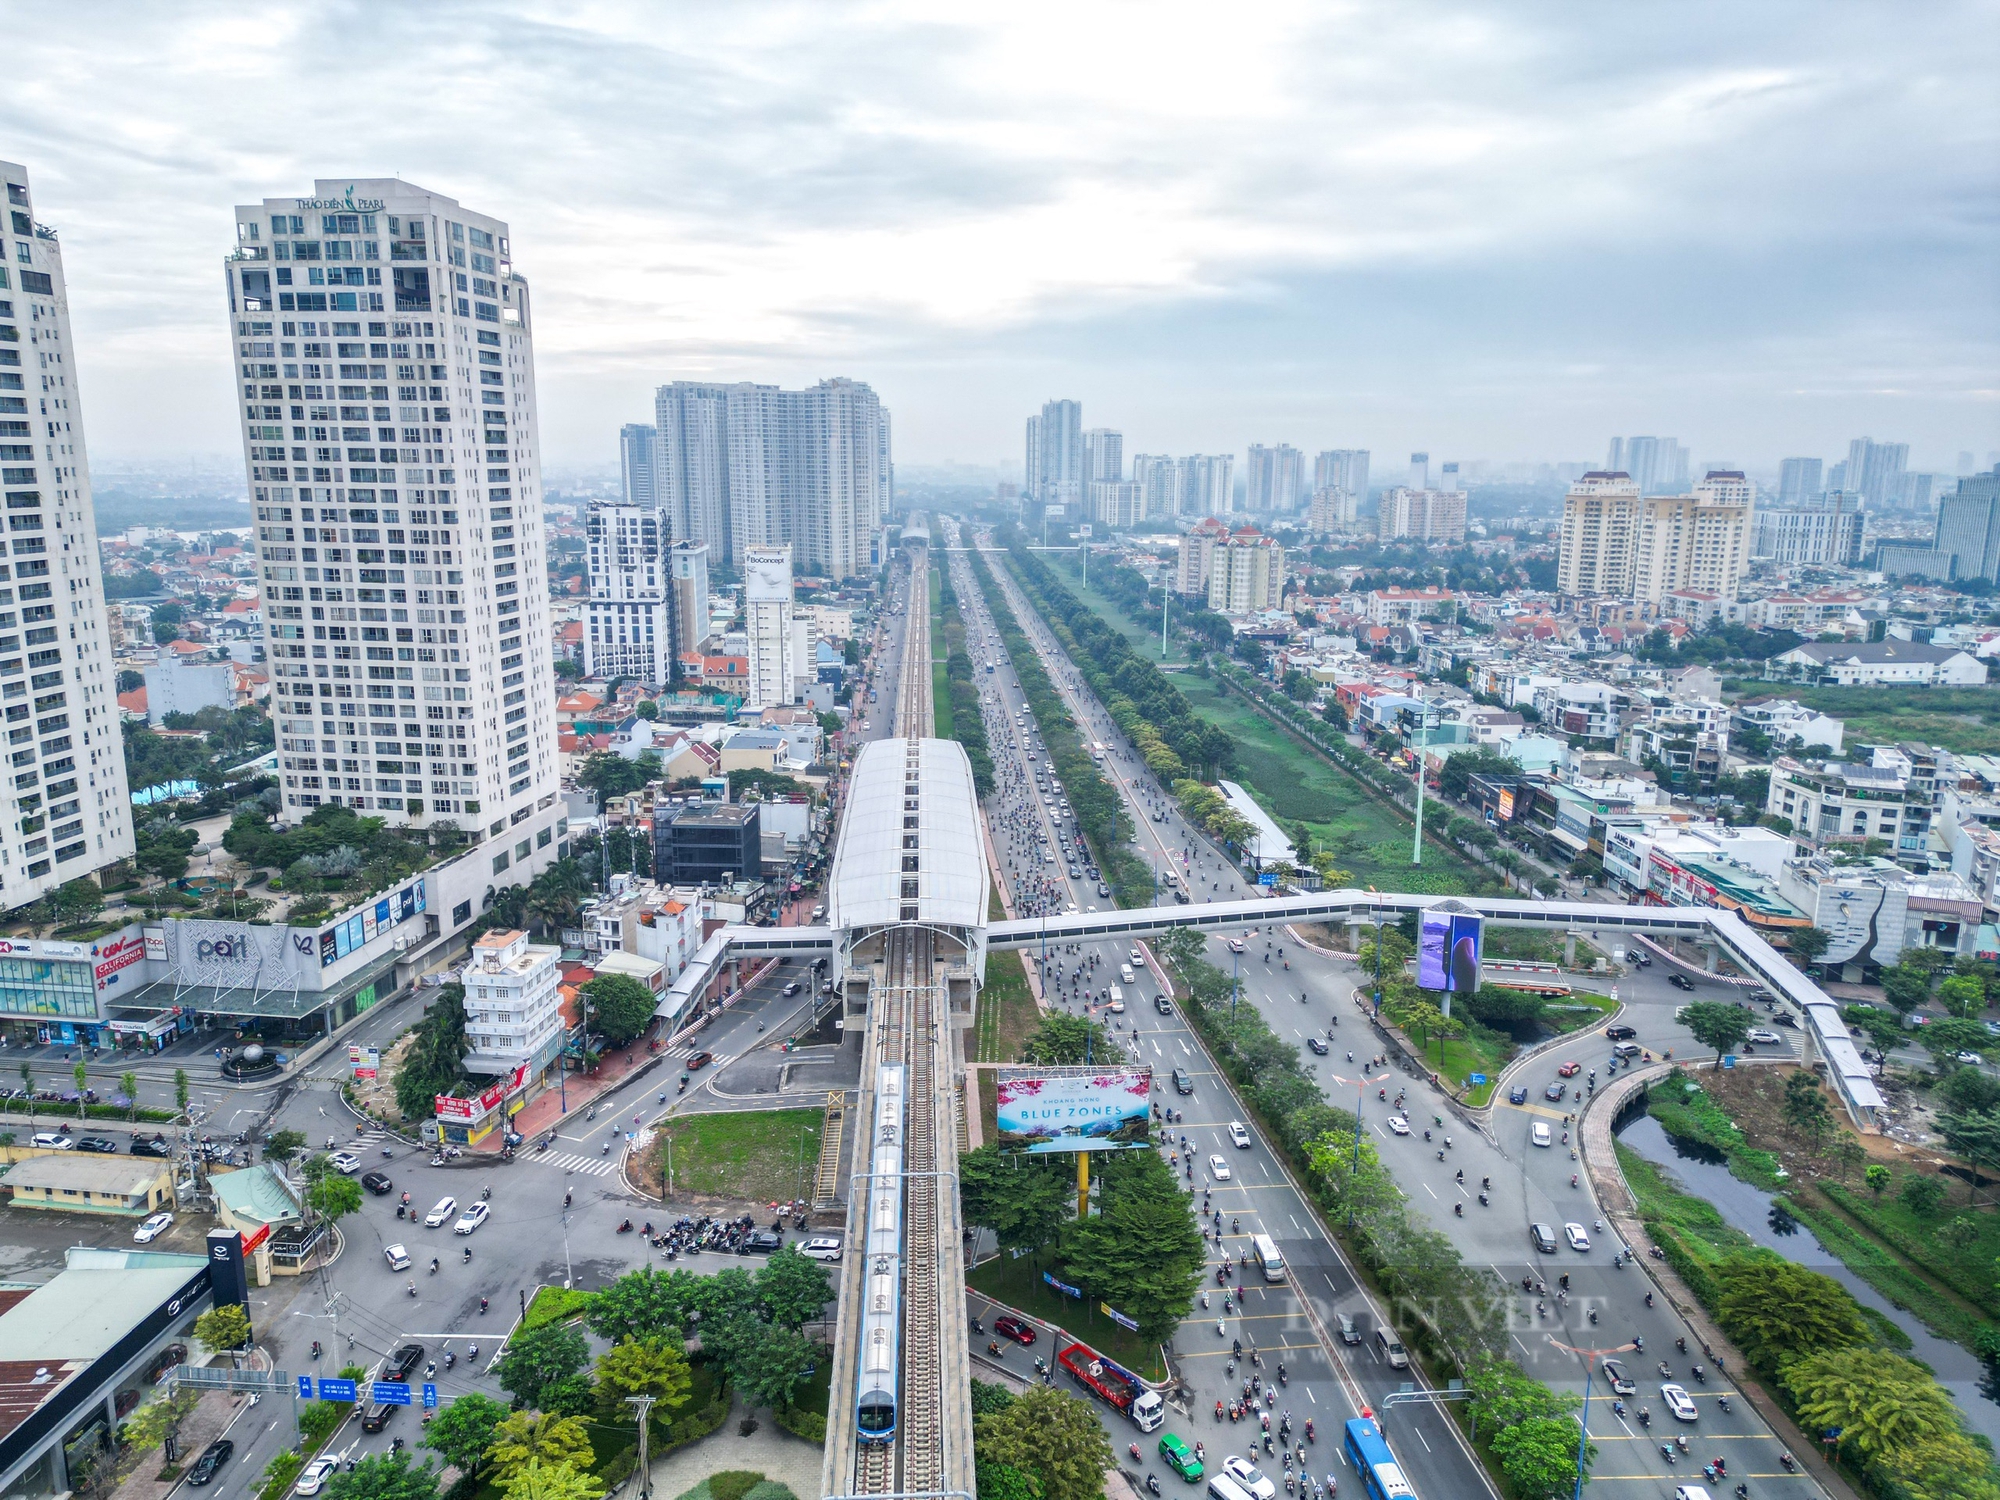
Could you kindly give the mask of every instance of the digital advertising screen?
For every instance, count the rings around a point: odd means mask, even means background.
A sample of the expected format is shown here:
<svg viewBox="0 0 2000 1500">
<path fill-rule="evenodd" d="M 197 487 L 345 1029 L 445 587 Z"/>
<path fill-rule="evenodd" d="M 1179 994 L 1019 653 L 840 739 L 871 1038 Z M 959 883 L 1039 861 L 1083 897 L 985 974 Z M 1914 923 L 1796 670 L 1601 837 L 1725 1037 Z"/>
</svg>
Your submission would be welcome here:
<svg viewBox="0 0 2000 1500">
<path fill-rule="evenodd" d="M 1482 920 L 1478 915 L 1429 910 L 1421 916 L 1417 981 L 1421 988 L 1458 993 L 1472 993 L 1479 985 Z"/>
<path fill-rule="evenodd" d="M 1151 1070 L 1144 1067 L 1068 1073 L 1004 1073 L 997 1081 L 997 1126 L 1000 1150 L 1034 1153 L 1057 1153 L 1138 1148 L 1149 1144 Z"/>
</svg>

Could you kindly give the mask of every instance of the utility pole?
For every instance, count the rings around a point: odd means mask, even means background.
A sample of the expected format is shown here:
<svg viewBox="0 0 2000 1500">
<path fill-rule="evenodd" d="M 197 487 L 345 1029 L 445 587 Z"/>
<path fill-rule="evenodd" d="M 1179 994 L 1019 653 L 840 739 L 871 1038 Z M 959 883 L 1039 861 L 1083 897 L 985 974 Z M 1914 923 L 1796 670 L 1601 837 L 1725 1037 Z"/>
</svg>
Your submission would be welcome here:
<svg viewBox="0 0 2000 1500">
<path fill-rule="evenodd" d="M 657 1398 L 651 1395 L 642 1394 L 625 1398 L 627 1404 L 634 1407 L 637 1417 L 638 1430 L 637 1441 L 637 1471 L 640 1483 L 638 1494 L 640 1500 L 650 1500 L 652 1490 L 648 1450 L 649 1413 Z"/>
</svg>

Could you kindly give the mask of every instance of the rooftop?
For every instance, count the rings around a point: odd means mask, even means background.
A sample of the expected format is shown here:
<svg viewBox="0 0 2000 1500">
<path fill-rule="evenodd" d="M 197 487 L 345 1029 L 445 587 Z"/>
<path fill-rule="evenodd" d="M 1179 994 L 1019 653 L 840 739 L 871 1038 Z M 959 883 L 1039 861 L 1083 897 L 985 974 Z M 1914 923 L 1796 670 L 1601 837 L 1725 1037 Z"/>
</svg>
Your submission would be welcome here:
<svg viewBox="0 0 2000 1500">
<path fill-rule="evenodd" d="M 167 1171 L 167 1164 L 151 1159 L 56 1152 L 48 1155 L 31 1157 L 10 1167 L 3 1182 L 10 1188 L 49 1188 L 143 1197 Z"/>
<path fill-rule="evenodd" d="M 863 746 L 855 761 L 829 881 L 829 924 L 837 929 L 889 925 L 913 919 L 928 925 L 970 928 L 985 925 L 989 879 L 969 761 L 956 741 L 883 739 Z"/>
</svg>

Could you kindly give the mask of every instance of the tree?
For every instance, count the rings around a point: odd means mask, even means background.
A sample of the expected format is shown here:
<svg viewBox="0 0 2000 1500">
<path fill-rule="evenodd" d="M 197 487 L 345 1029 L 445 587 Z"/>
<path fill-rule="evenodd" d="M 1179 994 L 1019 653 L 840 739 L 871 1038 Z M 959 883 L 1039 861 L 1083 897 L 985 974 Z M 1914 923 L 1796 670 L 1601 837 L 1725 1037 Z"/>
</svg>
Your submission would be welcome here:
<svg viewBox="0 0 2000 1500">
<path fill-rule="evenodd" d="M 1883 970 L 1881 978 L 1885 997 L 1897 1011 L 1906 1014 L 1922 1004 L 1929 996 L 1929 977 L 1925 972 L 1904 962 Z"/>
<path fill-rule="evenodd" d="M 1205 943 L 1200 933 L 1191 928 L 1175 927 L 1151 940 L 1151 947 L 1154 954 L 1163 964 L 1177 971 L 1186 971 L 1192 963 L 1203 955 Z"/>
<path fill-rule="evenodd" d="M 341 1218 L 359 1211 L 362 1204 L 361 1188 L 355 1179 L 339 1173 L 330 1172 L 321 1176 L 309 1186 L 306 1197 L 307 1204 L 326 1224 L 334 1224 Z"/>
<path fill-rule="evenodd" d="M 1740 1006 L 1706 1001 L 1696 1001 L 1684 1007 L 1681 1019 L 1696 1040 L 1717 1053 L 1715 1066 L 1719 1071 L 1723 1054 L 1738 1046 L 1747 1036 L 1752 1024 L 1750 1012 Z"/>
<path fill-rule="evenodd" d="M 1105 1473 L 1115 1467 L 1116 1459 L 1107 1435 L 1092 1404 L 1051 1387 L 1037 1386 L 1024 1393 L 1005 1411 L 975 1420 L 975 1458 L 979 1464 L 999 1464 L 1034 1476 L 1043 1500 L 1097 1500 L 1103 1493 Z"/>
<path fill-rule="evenodd" d="M 1846 1348 L 1805 1357 L 1788 1368 L 1781 1379 L 1795 1399 L 1801 1424 L 1809 1430 L 1841 1429 L 1840 1445 L 1872 1458 L 1908 1449 L 1927 1440 L 1951 1437 L 1960 1431 L 1958 1412 L 1949 1397 L 1924 1368 L 1899 1355 L 1877 1348 Z"/>
<path fill-rule="evenodd" d="M 460 983 L 442 985 L 437 998 L 414 1029 L 417 1035 L 404 1054 L 394 1083 L 398 1110 L 408 1120 L 428 1119 L 434 1112 L 436 1095 L 448 1093 L 462 1076 L 462 1061 L 470 1047 L 465 1032 L 464 989 Z"/>
<path fill-rule="evenodd" d="M 267 1159 L 282 1163 L 287 1162 L 307 1146 L 307 1138 L 302 1131 L 288 1129 L 275 1132 L 266 1139 L 265 1154 Z"/>
<path fill-rule="evenodd" d="M 202 1393 L 198 1389 L 180 1388 L 173 1394 L 154 1401 L 134 1413 L 124 1426 L 123 1437 L 126 1445 L 141 1451 L 163 1446 L 172 1438 L 177 1448 L 180 1428 L 199 1402 Z"/>
<path fill-rule="evenodd" d="M 572 682 L 580 680 L 583 676 L 583 665 L 572 658 L 565 657 L 557 660 L 554 664 L 554 674 L 559 681 Z"/>
<path fill-rule="evenodd" d="M 1003 1153 L 987 1145 L 959 1157 L 961 1210 L 964 1221 L 993 1230 L 1001 1249 L 1036 1251 L 1050 1243 L 1070 1216 L 1075 1200 L 1074 1177 L 1068 1173 L 1068 1159 L 1054 1160 Z"/>
<path fill-rule="evenodd" d="M 524 1466 L 502 1489 L 505 1500 L 597 1500 L 606 1490 L 603 1481 L 587 1472 L 577 1463 L 545 1464 L 537 1458 Z"/>
<path fill-rule="evenodd" d="M 596 1365 L 598 1410 L 605 1420 L 623 1419 L 628 1411 L 623 1402 L 628 1396 L 651 1395 L 663 1407 L 673 1411 L 686 1403 L 693 1391 L 690 1364 L 683 1350 L 665 1338 L 629 1339 L 614 1345 L 599 1357 Z"/>
<path fill-rule="evenodd" d="M 77 1095 L 78 1115 L 79 1120 L 86 1118 L 87 1107 L 86 1092 L 88 1081 L 88 1070 L 85 1062 L 80 1058 L 73 1064 L 72 1075 Z"/>
<path fill-rule="evenodd" d="M 185 1115 L 190 1095 L 190 1081 L 185 1069 L 176 1067 L 174 1075 L 176 1113 Z M 27 1064 L 23 1064 L 24 1071 Z"/>
<path fill-rule="evenodd" d="M 1970 1162 L 1974 1169 L 1968 1195 L 1975 1195 L 1979 1166 L 2000 1162 L 2000 1113 L 1980 1111 L 1961 1114 L 1944 1114 L 1937 1117 L 1937 1125 L 1950 1149 Z"/>
<path fill-rule="evenodd" d="M 105 905 L 105 896 L 96 882 L 87 877 L 79 877 L 62 884 L 46 898 L 52 915 L 59 926 L 69 926 L 83 923 L 101 912 Z"/>
<path fill-rule="evenodd" d="M 593 1010 L 595 1025 L 611 1043 L 621 1045 L 631 1041 L 642 1033 L 651 1020 L 659 1001 L 647 986 L 628 975 L 610 974 L 598 977 L 583 986 L 582 993 Z"/>
<path fill-rule="evenodd" d="M 818 1361 L 830 1357 L 825 1349 L 799 1332 L 761 1324 L 752 1317 L 726 1318 L 719 1327 L 711 1328 L 705 1318 L 703 1328 L 703 1344 L 717 1343 L 722 1351 L 732 1380 L 752 1405 L 766 1405 L 778 1409 L 790 1404 L 792 1391 Z"/>
<path fill-rule="evenodd" d="M 1467 1371 L 1466 1384 L 1472 1395 L 1472 1413 L 1478 1422 L 1495 1432 L 1532 1418 L 1561 1417 L 1579 1403 L 1574 1393 L 1560 1393 L 1526 1375 L 1516 1363 L 1503 1357 L 1485 1357 Z"/>
<path fill-rule="evenodd" d="M 565 1325 L 549 1325 L 516 1333 L 494 1370 L 499 1385 L 513 1397 L 516 1408 L 537 1408 L 546 1412 L 580 1411 L 588 1406 L 588 1382 L 570 1385 L 589 1364 L 589 1347 L 581 1331 Z"/>
<path fill-rule="evenodd" d="M 331 1500 L 435 1500 L 437 1493 L 437 1475 L 427 1466 L 414 1465 L 412 1452 L 391 1451 L 362 1458 L 352 1471 L 337 1471 L 328 1480 L 323 1493 Z"/>
<path fill-rule="evenodd" d="M 587 757 L 573 778 L 576 785 L 596 793 L 600 814 L 609 798 L 628 795 L 642 789 L 650 779 L 640 761 L 632 760 L 607 752 L 596 752 Z M 655 757 L 655 770 L 657 775 L 657 757 Z"/>
<path fill-rule="evenodd" d="M 1023 1062 L 1045 1065 L 1082 1065 L 1089 1059 L 1116 1059 L 1122 1056 L 1122 1050 L 1097 1023 L 1068 1013 L 1052 1012 L 1043 1019 L 1037 1029 L 1022 1045 L 1021 1054 Z"/>
<path fill-rule="evenodd" d="M 1972 976 L 1955 975 L 1942 981 L 1938 991 L 1939 998 L 1955 1018 L 1969 1019 L 1984 1007 L 1985 1000 L 1985 985 L 1980 979 Z"/>
<path fill-rule="evenodd" d="M 1870 1343 L 1870 1328 L 1851 1294 L 1832 1278 L 1767 1254 L 1740 1254 L 1725 1260 L 1716 1270 L 1718 1316 L 1729 1335 L 1756 1363 L 1776 1370 L 1793 1358 Z"/>
<path fill-rule="evenodd" d="M 1981 1025 L 1975 1022 L 1954 1017 L 1933 1021 L 1920 1030 L 1919 1039 L 1941 1073 L 1950 1071 L 1957 1066 L 1960 1053 L 1976 1056 L 1991 1040 Z"/>
<path fill-rule="evenodd" d="M 464 1475 L 474 1475 L 484 1461 L 498 1427 L 508 1416 L 507 1408 L 486 1395 L 475 1391 L 458 1396 L 440 1410 L 424 1430 L 421 1443 L 441 1455 L 446 1463 Z"/>
<path fill-rule="evenodd" d="M 1899 1191 L 1899 1200 L 1917 1217 L 1927 1219 L 1934 1215 L 1942 1204 L 1946 1195 L 1946 1187 L 1937 1177 L 1913 1174 L 1906 1176 Z"/>
<path fill-rule="evenodd" d="M 1818 961 L 1832 944 L 1832 935 L 1816 926 L 1793 930 L 1787 938 L 1787 945 L 1790 951 L 1799 958 L 1804 965 L 1809 966 Z"/>
<path fill-rule="evenodd" d="M 1842 1008 L 1841 1015 L 1845 1024 L 1867 1036 L 1883 1053 L 1903 1042 L 1905 1031 L 1898 1016 L 1871 1005 L 1849 1005 Z"/>
<path fill-rule="evenodd" d="M 1816 1152 L 1835 1127 L 1825 1096 L 1816 1078 L 1810 1073 L 1802 1070 L 1793 1073 L 1787 1078 L 1784 1091 L 1783 1114 L 1788 1123 Z"/>
<path fill-rule="evenodd" d="M 1871 1163 L 1864 1169 L 1864 1181 L 1879 1200 L 1891 1181 L 1893 1175 L 1888 1167 L 1881 1163 Z"/>
<path fill-rule="evenodd" d="M 758 1307 L 774 1325 L 797 1331 L 806 1321 L 817 1319 L 832 1296 L 831 1278 L 825 1266 L 804 1256 L 794 1244 L 788 1244 L 769 1257 L 753 1278 Z"/>
<path fill-rule="evenodd" d="M 535 1410 L 516 1411 L 504 1417 L 497 1425 L 485 1456 L 497 1483 L 504 1485 L 534 1459 L 549 1464 L 592 1461 L 593 1452 L 586 1423 L 578 1416 L 558 1416 Z"/>
<path fill-rule="evenodd" d="M 697 1290 L 705 1278 L 682 1268 L 664 1273 L 648 1264 L 623 1275 L 592 1296 L 585 1320 L 592 1332 L 613 1342 L 652 1337 L 665 1332 L 685 1330 L 689 1313 L 698 1305 Z"/>
<path fill-rule="evenodd" d="M 250 1342 L 251 1326 L 247 1313 L 241 1306 L 232 1303 L 215 1307 L 197 1318 L 194 1328 L 195 1337 L 207 1348 L 218 1351 L 240 1351 Z"/>
<path fill-rule="evenodd" d="M 1041 1500 L 1040 1484 L 1034 1475 L 1024 1470 L 1001 1464 L 977 1462 L 975 1468 L 975 1488 L 980 1500 Z"/>
<path fill-rule="evenodd" d="M 1067 1278 L 1137 1321 L 1142 1339 L 1162 1342 L 1185 1316 L 1205 1272 L 1205 1244 L 1173 1171 L 1155 1151 L 1119 1153 L 1102 1165 L 1101 1211 L 1086 1219 L 1072 1220 L 1061 1233 L 1059 1253 Z"/>
<path fill-rule="evenodd" d="M 128 1119 L 136 1121 L 139 1106 L 137 1098 L 138 1088 L 138 1078 L 136 1073 L 128 1070 L 120 1074 L 118 1081 L 119 1090 L 127 1102 Z"/>
<path fill-rule="evenodd" d="M 1575 1421 L 1556 1417 L 1532 1417 L 1498 1430 L 1490 1443 L 1517 1500 L 1559 1500 L 1573 1493 L 1577 1480 L 1578 1443 Z M 1596 1444 L 1585 1443 L 1585 1473 L 1596 1454 Z"/>
</svg>

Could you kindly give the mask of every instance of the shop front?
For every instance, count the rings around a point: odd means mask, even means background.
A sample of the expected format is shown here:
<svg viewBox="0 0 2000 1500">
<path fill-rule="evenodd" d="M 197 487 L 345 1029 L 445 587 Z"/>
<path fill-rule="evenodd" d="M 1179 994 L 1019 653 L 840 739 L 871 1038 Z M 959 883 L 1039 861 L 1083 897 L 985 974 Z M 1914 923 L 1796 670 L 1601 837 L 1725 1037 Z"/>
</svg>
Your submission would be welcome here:
<svg viewBox="0 0 2000 1500">
<path fill-rule="evenodd" d="M 113 1045 L 109 1027 L 100 1019 L 90 944 L 0 938 L 0 1032 L 9 1047 L 52 1046 L 98 1048 Z"/>
</svg>

